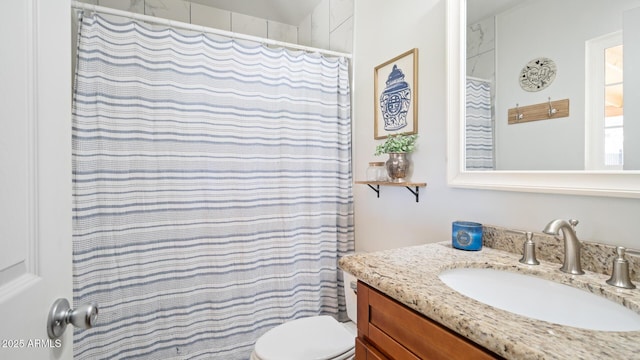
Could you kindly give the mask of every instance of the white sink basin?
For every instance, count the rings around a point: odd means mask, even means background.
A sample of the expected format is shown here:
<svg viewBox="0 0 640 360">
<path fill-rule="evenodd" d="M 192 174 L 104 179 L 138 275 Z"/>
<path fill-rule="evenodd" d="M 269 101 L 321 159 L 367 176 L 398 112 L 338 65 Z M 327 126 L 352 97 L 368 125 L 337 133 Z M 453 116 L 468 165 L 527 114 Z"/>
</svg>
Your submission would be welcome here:
<svg viewBox="0 0 640 360">
<path fill-rule="evenodd" d="M 444 271 L 440 273 L 439 277 L 445 284 L 462 294 L 491 306 L 520 315 L 557 324 L 592 330 L 607 331 L 640 331 L 640 315 L 624 306 L 600 296 L 569 286 L 533 276 L 492 269 L 466 268 L 459 268 Z"/>
</svg>

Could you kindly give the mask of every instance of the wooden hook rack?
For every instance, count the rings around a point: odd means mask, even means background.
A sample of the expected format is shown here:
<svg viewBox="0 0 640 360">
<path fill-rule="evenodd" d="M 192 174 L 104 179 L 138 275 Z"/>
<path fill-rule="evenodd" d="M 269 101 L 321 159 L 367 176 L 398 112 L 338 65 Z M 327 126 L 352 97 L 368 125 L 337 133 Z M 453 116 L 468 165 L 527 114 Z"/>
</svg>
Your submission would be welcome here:
<svg viewBox="0 0 640 360">
<path fill-rule="evenodd" d="M 562 99 L 564 100 L 549 101 L 547 102 L 531 105 L 521 107 L 517 106 L 513 108 L 508 109 L 508 124 L 514 124 L 542 120 L 546 120 L 567 117 L 569 116 L 569 99 Z"/>
</svg>

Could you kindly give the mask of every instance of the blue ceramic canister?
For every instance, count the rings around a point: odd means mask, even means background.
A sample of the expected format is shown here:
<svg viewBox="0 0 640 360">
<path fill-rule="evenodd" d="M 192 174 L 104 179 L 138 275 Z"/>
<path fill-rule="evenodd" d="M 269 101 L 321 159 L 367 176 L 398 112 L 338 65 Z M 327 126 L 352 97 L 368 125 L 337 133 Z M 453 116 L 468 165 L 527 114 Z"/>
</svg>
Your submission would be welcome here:
<svg viewBox="0 0 640 360">
<path fill-rule="evenodd" d="M 452 246 L 458 249 L 476 251 L 481 250 L 482 246 L 482 224 L 473 222 L 463 221 L 455 221 L 452 225 Z"/>
</svg>

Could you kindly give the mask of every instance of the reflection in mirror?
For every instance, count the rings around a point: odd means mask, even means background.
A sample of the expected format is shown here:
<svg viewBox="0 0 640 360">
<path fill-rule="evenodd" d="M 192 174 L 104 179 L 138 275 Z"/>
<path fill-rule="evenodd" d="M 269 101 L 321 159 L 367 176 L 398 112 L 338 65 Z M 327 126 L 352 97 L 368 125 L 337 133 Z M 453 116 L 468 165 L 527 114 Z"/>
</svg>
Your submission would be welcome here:
<svg viewBox="0 0 640 360">
<path fill-rule="evenodd" d="M 466 43 L 466 116 L 464 152 L 464 170 L 563 170 L 640 170 L 640 68 L 631 66 L 640 62 L 640 0 L 467 0 Z M 547 118 L 537 121 L 518 121 L 509 125 L 508 110 L 563 99 L 569 99 L 569 116 Z M 533 66 L 525 66 L 538 58 L 548 63 L 533 62 Z M 522 85 L 524 76 L 529 86 Z"/>
<path fill-rule="evenodd" d="M 447 10 L 447 168 L 447 185 L 456 188 L 581 195 L 634 198 L 640 199 L 640 170 L 611 171 L 595 170 L 516 170 L 468 171 L 465 165 L 466 151 L 465 147 L 466 71 L 466 18 L 467 0 L 446 0 Z M 629 102 L 640 103 L 640 81 L 633 81 L 629 79 L 640 79 L 640 67 L 624 69 L 624 77 L 628 79 L 624 84 L 624 97 L 628 100 L 624 109 L 625 123 L 625 146 L 634 141 L 627 141 L 629 133 L 640 133 L 630 127 L 640 127 L 640 121 L 629 121 L 640 117 L 629 113 Z M 640 53 L 640 46 L 637 41 L 625 41 L 637 37 L 640 28 L 623 34 L 625 64 L 630 52 Z M 581 6 L 570 17 L 561 20 L 569 27 L 573 26 L 576 18 L 581 17 Z M 543 91 L 551 91 L 564 75 L 561 61 L 555 81 Z M 530 15 L 539 18 L 543 18 L 556 9 L 552 6 L 562 1 L 553 1 L 551 10 L 541 13 Z M 592 132 L 589 125 L 583 125 L 583 134 L 587 139 Z M 538 143 L 540 148 L 547 146 L 549 136 L 545 135 Z M 624 151 L 632 154 L 640 154 L 638 150 L 629 150 L 625 147 Z M 585 64 L 583 71 L 589 72 L 588 68 Z M 636 15 L 631 12 L 625 18 Z M 484 5 L 496 0 L 487 0 Z M 560 122 L 560 118 L 549 121 Z M 497 75 L 496 79 L 499 84 L 501 80 Z M 550 122 L 546 119 L 537 123 Z M 531 45 L 535 40 L 527 40 Z M 625 158 L 625 166 L 630 162 Z M 540 103 L 547 102 L 543 97 Z M 524 123 L 511 126 L 524 126 Z M 588 4 L 586 0 L 578 3 Z M 555 47 L 564 47 L 563 43 Z M 640 21 L 636 22 L 640 26 Z"/>
</svg>

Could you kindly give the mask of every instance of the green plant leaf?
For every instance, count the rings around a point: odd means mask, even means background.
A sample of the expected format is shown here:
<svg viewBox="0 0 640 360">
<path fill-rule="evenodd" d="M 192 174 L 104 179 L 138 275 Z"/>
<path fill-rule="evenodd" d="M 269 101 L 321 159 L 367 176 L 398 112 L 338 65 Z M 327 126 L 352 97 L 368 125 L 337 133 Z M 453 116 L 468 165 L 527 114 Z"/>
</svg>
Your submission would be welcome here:
<svg viewBox="0 0 640 360">
<path fill-rule="evenodd" d="M 377 145 L 375 151 L 375 155 L 379 155 L 389 153 L 401 153 L 399 152 L 409 153 L 414 151 L 416 146 L 417 134 L 410 135 L 402 134 L 393 134 L 388 136 L 384 143 Z"/>
</svg>

